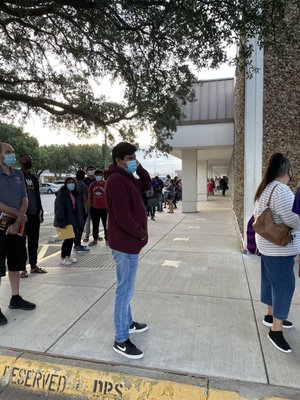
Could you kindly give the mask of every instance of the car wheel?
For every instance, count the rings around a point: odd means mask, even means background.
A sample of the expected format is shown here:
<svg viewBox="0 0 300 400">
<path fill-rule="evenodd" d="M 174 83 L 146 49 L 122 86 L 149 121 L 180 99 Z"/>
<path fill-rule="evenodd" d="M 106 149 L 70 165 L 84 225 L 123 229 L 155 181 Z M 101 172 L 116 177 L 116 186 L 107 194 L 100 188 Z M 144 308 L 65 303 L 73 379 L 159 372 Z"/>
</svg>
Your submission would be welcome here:
<svg viewBox="0 0 300 400">
<path fill-rule="evenodd" d="M 53 193 L 52 189 L 48 189 L 47 192 L 48 194 L 52 194 Z"/>
</svg>

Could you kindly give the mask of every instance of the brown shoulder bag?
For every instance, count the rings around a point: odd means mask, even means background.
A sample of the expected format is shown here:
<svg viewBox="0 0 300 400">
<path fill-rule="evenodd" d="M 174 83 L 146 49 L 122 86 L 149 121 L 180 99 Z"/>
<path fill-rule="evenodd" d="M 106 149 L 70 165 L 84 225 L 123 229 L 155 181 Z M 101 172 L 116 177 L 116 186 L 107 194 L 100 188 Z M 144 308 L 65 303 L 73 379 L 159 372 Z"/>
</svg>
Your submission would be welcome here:
<svg viewBox="0 0 300 400">
<path fill-rule="evenodd" d="M 292 229 L 284 224 L 283 223 L 279 224 L 275 224 L 273 218 L 271 210 L 269 206 L 272 194 L 277 185 L 273 189 L 268 200 L 266 208 L 256 219 L 253 223 L 253 227 L 254 231 L 265 239 L 277 245 L 284 246 L 291 242 L 293 238 L 291 233 Z"/>
</svg>

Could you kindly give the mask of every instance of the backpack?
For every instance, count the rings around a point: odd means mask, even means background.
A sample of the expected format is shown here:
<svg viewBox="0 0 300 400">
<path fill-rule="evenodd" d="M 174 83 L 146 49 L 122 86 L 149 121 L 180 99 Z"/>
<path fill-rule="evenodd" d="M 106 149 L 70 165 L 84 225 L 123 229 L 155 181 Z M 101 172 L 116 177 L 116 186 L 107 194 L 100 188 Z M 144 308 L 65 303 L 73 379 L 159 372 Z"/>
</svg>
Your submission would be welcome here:
<svg viewBox="0 0 300 400">
<path fill-rule="evenodd" d="M 260 254 L 257 248 L 256 242 L 255 239 L 255 232 L 253 228 L 254 216 L 252 215 L 249 220 L 247 224 L 247 229 L 246 233 L 247 237 L 247 250 L 248 250 L 250 254 L 254 254 L 260 256 Z"/>
</svg>

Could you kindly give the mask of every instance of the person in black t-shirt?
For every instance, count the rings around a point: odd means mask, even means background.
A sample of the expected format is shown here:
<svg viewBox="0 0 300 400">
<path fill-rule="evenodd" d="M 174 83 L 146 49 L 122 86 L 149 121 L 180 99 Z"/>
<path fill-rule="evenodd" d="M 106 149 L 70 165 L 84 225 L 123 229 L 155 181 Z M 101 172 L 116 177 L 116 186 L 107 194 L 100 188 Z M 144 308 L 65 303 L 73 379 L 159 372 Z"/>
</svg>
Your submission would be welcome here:
<svg viewBox="0 0 300 400">
<path fill-rule="evenodd" d="M 87 186 L 87 189 L 91 183 L 95 182 L 95 167 L 91 165 L 89 167 L 88 165 L 86 172 L 87 176 L 83 179 L 83 183 Z M 85 238 L 84 236 L 83 242 L 89 242 L 90 229 L 91 219 L 90 212 L 88 212 L 84 228 Z"/>
<path fill-rule="evenodd" d="M 39 189 L 39 183 L 37 177 L 30 172 L 32 165 L 32 157 L 28 154 L 22 154 L 20 157 L 21 170 L 24 176 L 28 200 L 28 208 L 26 214 L 28 219 L 25 225 L 25 234 L 27 238 L 27 248 L 31 273 L 47 273 L 46 270 L 37 266 L 37 256 L 39 240 L 40 225 L 43 221 L 43 211 Z M 29 277 L 26 269 L 19 274 L 23 278 Z"/>
</svg>

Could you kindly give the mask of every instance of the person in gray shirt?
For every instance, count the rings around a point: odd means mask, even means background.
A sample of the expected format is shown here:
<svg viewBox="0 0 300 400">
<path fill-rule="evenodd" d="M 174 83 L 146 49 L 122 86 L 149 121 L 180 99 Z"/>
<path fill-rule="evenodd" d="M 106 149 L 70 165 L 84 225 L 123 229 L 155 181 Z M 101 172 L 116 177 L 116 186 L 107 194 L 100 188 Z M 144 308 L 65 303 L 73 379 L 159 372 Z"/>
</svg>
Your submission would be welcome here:
<svg viewBox="0 0 300 400">
<path fill-rule="evenodd" d="M 6 266 L 8 270 L 8 275 L 11 287 L 12 295 L 9 305 L 9 309 L 15 309 L 32 310 L 36 308 L 35 304 L 25 300 L 19 295 L 20 283 L 20 271 L 25 269 L 27 257 L 25 244 L 24 227 L 27 220 L 26 214 L 28 203 L 24 179 L 22 172 L 20 170 L 13 168 L 16 160 L 15 153 L 13 147 L 7 143 L 0 142 L 0 243 L 0 278 L 6 275 Z M 7 324 L 7 319 L 2 313 L 0 308 L 0 325 Z"/>
</svg>

